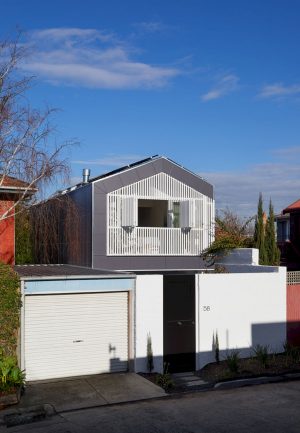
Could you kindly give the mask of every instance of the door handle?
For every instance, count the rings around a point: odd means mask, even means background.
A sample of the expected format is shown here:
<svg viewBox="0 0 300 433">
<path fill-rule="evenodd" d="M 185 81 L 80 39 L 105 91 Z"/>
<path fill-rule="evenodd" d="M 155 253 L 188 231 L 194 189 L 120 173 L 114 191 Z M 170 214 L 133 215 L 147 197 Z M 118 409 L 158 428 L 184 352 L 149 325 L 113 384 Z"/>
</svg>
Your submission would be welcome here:
<svg viewBox="0 0 300 433">
<path fill-rule="evenodd" d="M 83 340 L 73 340 L 73 343 L 78 343 L 83 342 Z"/>
<path fill-rule="evenodd" d="M 177 325 L 181 326 L 183 324 L 181 323 L 183 322 L 179 321 L 178 320 Z"/>
</svg>

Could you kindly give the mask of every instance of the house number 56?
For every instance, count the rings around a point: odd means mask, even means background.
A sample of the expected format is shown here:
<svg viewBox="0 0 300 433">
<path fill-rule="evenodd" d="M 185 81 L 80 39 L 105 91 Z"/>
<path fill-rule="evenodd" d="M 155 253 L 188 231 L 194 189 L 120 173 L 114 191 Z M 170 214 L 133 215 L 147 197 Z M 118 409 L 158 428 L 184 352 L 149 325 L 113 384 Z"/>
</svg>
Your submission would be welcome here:
<svg viewBox="0 0 300 433">
<path fill-rule="evenodd" d="M 207 311 L 206 312 L 210 311 L 210 306 L 203 306 L 203 311 Z"/>
</svg>

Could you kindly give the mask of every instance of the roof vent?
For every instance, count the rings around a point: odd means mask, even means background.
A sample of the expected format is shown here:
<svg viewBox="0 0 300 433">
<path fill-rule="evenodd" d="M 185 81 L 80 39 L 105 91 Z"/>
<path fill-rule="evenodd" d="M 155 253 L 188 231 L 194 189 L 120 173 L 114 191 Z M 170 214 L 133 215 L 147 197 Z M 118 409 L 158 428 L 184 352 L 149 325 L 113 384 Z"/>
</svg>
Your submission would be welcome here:
<svg viewBox="0 0 300 433">
<path fill-rule="evenodd" d="M 90 169 L 85 169 L 87 168 L 83 169 L 82 176 L 83 174 L 83 183 L 87 183 L 89 182 L 90 174 Z"/>
</svg>

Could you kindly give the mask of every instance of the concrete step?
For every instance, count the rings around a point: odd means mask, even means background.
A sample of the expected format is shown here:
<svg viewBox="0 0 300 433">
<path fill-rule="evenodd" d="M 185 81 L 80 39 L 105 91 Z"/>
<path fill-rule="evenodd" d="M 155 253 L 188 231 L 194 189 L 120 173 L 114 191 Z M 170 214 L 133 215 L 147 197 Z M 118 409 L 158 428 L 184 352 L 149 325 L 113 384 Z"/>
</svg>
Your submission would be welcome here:
<svg viewBox="0 0 300 433">
<path fill-rule="evenodd" d="M 208 384 L 203 380 L 193 372 L 185 372 L 183 373 L 178 373 L 172 374 L 172 378 L 174 382 L 175 388 L 178 387 L 189 387 L 187 388 L 195 387 Z"/>
</svg>

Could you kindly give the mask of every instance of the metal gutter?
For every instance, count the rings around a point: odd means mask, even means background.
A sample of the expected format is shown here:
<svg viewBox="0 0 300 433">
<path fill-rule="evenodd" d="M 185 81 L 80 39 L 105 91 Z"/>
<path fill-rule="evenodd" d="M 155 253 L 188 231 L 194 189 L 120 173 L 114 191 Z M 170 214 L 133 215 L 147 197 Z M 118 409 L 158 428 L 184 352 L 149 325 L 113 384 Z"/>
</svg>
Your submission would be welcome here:
<svg viewBox="0 0 300 433">
<path fill-rule="evenodd" d="M 128 274 L 129 275 L 122 274 L 124 275 L 118 275 L 106 274 L 108 275 L 103 275 L 93 276 L 89 275 L 83 276 L 85 275 L 71 276 L 61 276 L 63 275 L 57 276 L 21 276 L 19 275 L 21 281 L 38 281 L 43 280 L 41 281 L 54 280 L 76 280 L 97 279 L 95 280 L 102 279 L 136 279 L 136 275 Z"/>
</svg>

